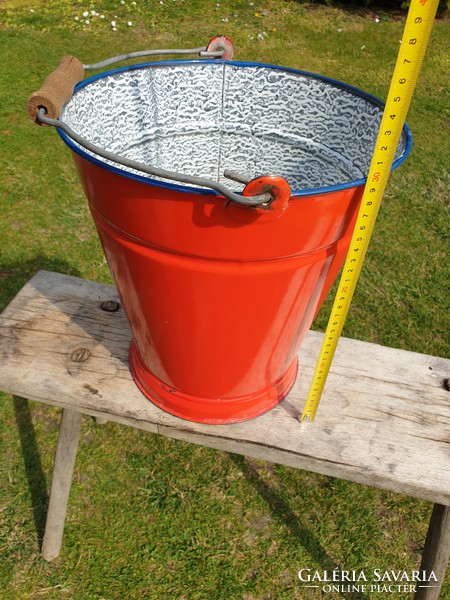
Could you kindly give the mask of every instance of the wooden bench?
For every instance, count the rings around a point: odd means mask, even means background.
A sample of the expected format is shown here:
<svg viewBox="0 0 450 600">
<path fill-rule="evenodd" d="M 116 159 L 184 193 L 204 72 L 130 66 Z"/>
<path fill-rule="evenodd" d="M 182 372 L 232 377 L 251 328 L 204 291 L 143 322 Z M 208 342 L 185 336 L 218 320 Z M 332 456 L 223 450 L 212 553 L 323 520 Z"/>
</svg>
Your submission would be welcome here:
<svg viewBox="0 0 450 600">
<path fill-rule="evenodd" d="M 141 394 L 132 380 L 128 366 L 129 331 L 122 309 L 115 310 L 119 301 L 114 287 L 59 274 L 41 271 L 29 281 L 0 316 L 0 389 L 15 395 L 61 407 L 62 412 L 42 554 L 46 560 L 53 560 L 60 552 L 68 499 L 77 449 L 82 414 L 94 416 L 100 422 L 113 421 L 166 436 L 394 491 L 435 502 L 420 570 L 433 571 L 438 580 L 417 588 L 415 599 L 438 599 L 450 552 L 450 395 L 443 382 L 450 376 L 450 360 L 438 358 L 344 338 L 340 341 L 317 418 L 312 424 L 300 427 L 297 418 L 305 398 L 322 337 L 321 333 L 309 332 L 299 352 L 299 377 L 293 390 L 277 408 L 254 420 L 229 426 L 209 426 L 183 421 L 158 409 Z"/>
</svg>

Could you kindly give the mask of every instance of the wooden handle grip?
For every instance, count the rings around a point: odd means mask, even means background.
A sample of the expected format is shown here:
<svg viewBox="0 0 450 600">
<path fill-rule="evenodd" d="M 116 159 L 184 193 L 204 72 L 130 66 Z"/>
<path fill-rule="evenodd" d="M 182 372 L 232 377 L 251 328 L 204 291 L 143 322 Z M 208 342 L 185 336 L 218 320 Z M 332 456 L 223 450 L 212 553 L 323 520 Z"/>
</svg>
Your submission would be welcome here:
<svg viewBox="0 0 450 600">
<path fill-rule="evenodd" d="M 47 117 L 57 119 L 61 111 L 63 106 L 72 96 L 75 85 L 84 78 L 84 69 L 82 64 L 75 56 L 64 56 L 54 71 L 48 75 L 40 89 L 32 94 L 28 99 L 27 104 L 27 110 L 30 117 L 36 124 L 42 124 L 37 118 L 38 111 L 42 107 L 46 109 Z"/>
</svg>

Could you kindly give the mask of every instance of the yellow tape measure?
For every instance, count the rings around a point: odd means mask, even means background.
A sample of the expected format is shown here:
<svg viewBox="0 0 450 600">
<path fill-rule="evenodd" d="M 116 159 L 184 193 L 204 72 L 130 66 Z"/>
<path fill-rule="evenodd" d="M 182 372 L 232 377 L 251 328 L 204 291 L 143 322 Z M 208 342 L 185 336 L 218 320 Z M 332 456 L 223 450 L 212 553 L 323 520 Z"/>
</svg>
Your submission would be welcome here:
<svg viewBox="0 0 450 600">
<path fill-rule="evenodd" d="M 312 381 L 300 421 L 312 421 L 315 416 L 335 352 L 348 312 L 368 247 L 401 134 L 427 46 L 439 0 L 411 0 L 402 40 L 383 115 L 355 227 L 344 266 Z"/>
</svg>

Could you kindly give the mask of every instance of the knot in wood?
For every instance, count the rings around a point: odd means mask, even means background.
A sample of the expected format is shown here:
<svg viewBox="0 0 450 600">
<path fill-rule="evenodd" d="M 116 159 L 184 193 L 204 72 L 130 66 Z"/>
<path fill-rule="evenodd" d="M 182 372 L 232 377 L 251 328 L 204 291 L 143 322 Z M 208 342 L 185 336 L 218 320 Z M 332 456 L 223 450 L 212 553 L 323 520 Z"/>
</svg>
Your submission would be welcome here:
<svg viewBox="0 0 450 600">
<path fill-rule="evenodd" d="M 111 301 L 106 301 L 102 302 L 101 307 L 102 310 L 108 312 L 115 312 L 120 308 L 120 304 L 118 302 L 110 300 Z"/>
<path fill-rule="evenodd" d="M 87 361 L 91 354 L 90 350 L 86 348 L 77 348 L 72 352 L 71 356 L 71 360 L 75 362 L 83 362 Z"/>
</svg>

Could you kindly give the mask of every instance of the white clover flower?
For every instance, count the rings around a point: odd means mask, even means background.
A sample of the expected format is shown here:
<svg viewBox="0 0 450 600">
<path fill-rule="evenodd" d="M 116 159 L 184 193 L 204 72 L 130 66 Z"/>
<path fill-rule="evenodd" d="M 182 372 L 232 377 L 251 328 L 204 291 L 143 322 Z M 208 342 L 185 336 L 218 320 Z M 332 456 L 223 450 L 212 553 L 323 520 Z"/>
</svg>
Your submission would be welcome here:
<svg viewBox="0 0 450 600">
<path fill-rule="evenodd" d="M 262 34 L 258 34 L 258 36 L 257 36 L 259 40 L 264 40 L 264 36 Z"/>
<path fill-rule="evenodd" d="M 127 24 L 128 27 L 130 27 L 134 24 L 130 21 L 128 21 Z"/>
<path fill-rule="evenodd" d="M 87 18 L 84 22 L 86 23 L 84 24 L 90 24 L 90 22 Z"/>
<path fill-rule="evenodd" d="M 104 19 L 106 17 L 104 15 L 100 15 L 100 19 Z"/>
<path fill-rule="evenodd" d="M 111 21 L 111 26 L 114 28 L 116 25 L 116 21 L 112 20 L 114 21 Z"/>
<path fill-rule="evenodd" d="M 379 23 L 380 21 L 379 17 L 375 17 L 375 19 L 374 19 L 376 23 Z"/>
<path fill-rule="evenodd" d="M 89 12 L 88 11 L 84 11 L 82 16 L 84 17 L 88 17 L 89 16 Z"/>
<path fill-rule="evenodd" d="M 229 20 L 228 18 L 222 18 L 221 21 L 226 23 L 230 21 Z"/>
<path fill-rule="evenodd" d="M 133 5 L 131 6 L 136 6 L 136 2 L 134 1 L 130 3 Z"/>
<path fill-rule="evenodd" d="M 114 27 L 113 26 L 112 31 L 116 32 L 114 31 L 117 31 L 117 29 L 118 28 Z"/>
<path fill-rule="evenodd" d="M 76 15 L 74 18 L 75 21 L 78 21 L 79 19 L 78 15 L 77 17 Z"/>
</svg>

